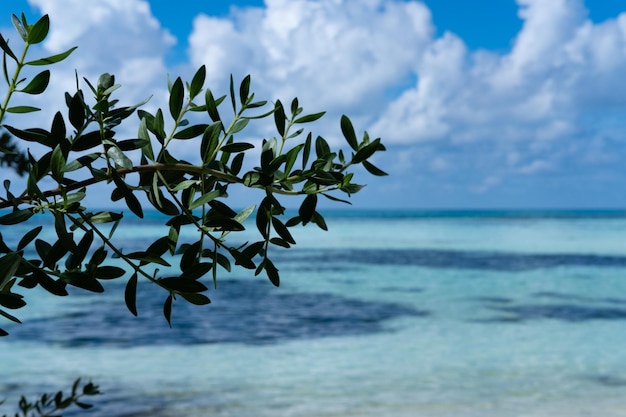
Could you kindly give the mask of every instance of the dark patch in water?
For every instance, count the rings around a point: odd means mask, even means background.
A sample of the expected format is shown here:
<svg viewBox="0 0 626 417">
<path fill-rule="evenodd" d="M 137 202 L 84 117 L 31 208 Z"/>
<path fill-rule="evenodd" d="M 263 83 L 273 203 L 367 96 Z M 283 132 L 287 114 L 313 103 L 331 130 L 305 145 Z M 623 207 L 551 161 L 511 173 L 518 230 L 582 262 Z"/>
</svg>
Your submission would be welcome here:
<svg viewBox="0 0 626 417">
<path fill-rule="evenodd" d="M 551 319 L 560 320 L 568 322 L 581 322 L 593 320 L 626 320 L 626 309 L 614 308 L 584 306 L 571 304 L 531 305 L 507 306 L 488 306 L 492 309 L 509 314 L 511 315 L 507 317 L 500 317 L 486 320 L 486 321 L 505 322 L 519 322 L 531 320 L 546 319 Z"/>
<path fill-rule="evenodd" d="M 335 250 L 322 254 L 316 253 L 308 255 L 300 254 L 301 261 L 310 263 L 323 262 L 334 264 L 351 263 L 386 265 L 411 265 L 435 268 L 492 270 L 497 271 L 522 271 L 567 266 L 626 267 L 626 256 L 605 256 L 589 254 L 529 254 L 481 251 L 429 250 L 415 249 L 353 249 L 351 250 Z M 298 260 L 298 255 L 294 254 L 295 258 L 289 257 L 291 261 Z"/>
<path fill-rule="evenodd" d="M 622 387 L 626 386 L 626 379 L 624 378 L 611 375 L 591 375 L 583 378 L 585 379 L 598 384 L 608 387 Z"/>
<path fill-rule="evenodd" d="M 420 288 L 415 288 L 407 287 L 409 288 L 401 287 L 394 287 L 390 286 L 388 287 L 384 287 L 380 289 L 382 292 L 386 292 L 407 293 L 420 293 L 424 292 L 424 289 Z"/>
<path fill-rule="evenodd" d="M 383 321 L 400 316 L 428 316 L 427 312 L 405 307 L 395 304 L 363 301 L 327 294 L 287 293 L 262 280 L 222 280 L 217 290 L 208 294 L 214 302 L 208 306 L 194 306 L 184 301 L 174 302 L 172 329 L 168 327 L 162 315 L 162 306 L 165 295 L 152 286 L 139 286 L 138 294 L 139 317 L 133 317 L 123 305 L 95 299 L 85 310 L 58 316 L 26 321 L 20 325 L 6 326 L 12 338 L 71 346 L 120 346 L 219 343 L 268 344 L 286 340 L 366 334 L 383 331 Z"/>
<path fill-rule="evenodd" d="M 622 298 L 615 298 L 611 297 L 605 298 L 589 297 L 572 294 L 553 292 L 539 292 L 532 294 L 534 297 L 541 298 L 546 298 L 564 300 L 573 300 L 585 302 L 603 303 L 623 305 L 626 305 L 626 299 Z"/>
<path fill-rule="evenodd" d="M 482 297 L 475 297 L 471 299 L 473 300 L 485 303 L 494 304 L 509 304 L 513 302 L 513 300 L 509 298 L 503 297 L 499 297 L 486 296 Z"/>
</svg>

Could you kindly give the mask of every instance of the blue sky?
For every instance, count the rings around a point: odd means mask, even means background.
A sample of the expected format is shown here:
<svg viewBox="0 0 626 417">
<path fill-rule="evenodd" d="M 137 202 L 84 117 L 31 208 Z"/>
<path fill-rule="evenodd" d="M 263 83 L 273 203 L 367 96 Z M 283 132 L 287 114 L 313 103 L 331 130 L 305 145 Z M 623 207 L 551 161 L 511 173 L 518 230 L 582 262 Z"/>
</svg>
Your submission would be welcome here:
<svg viewBox="0 0 626 417">
<path fill-rule="evenodd" d="M 382 137 L 389 150 L 375 162 L 391 174 L 385 179 L 365 178 L 369 186 L 354 198 L 357 207 L 438 208 L 626 208 L 626 14 L 626 4 L 613 0 L 433 0 L 423 1 L 379 0 L 280 0 L 227 2 L 180 0 L 176 2 L 133 0 L 15 0 L 0 3 L 0 28 L 11 35 L 9 13 L 25 11 L 30 16 L 50 14 L 53 26 L 45 52 L 57 52 L 78 44 L 78 52 L 59 70 L 67 75 L 56 79 L 46 100 L 53 103 L 72 87 L 74 69 L 94 80 L 102 71 L 116 74 L 128 103 L 155 94 L 149 106 L 165 106 L 166 75 L 190 77 L 198 66 L 206 64 L 211 89 L 225 91 L 231 72 L 238 79 L 250 73 L 257 96 L 286 101 L 297 95 L 307 111 L 329 110 L 327 116 L 312 129 L 338 144 L 340 114 L 349 114 L 357 128 Z M 260 126 L 249 134 L 264 138 L 268 131 Z"/>
</svg>

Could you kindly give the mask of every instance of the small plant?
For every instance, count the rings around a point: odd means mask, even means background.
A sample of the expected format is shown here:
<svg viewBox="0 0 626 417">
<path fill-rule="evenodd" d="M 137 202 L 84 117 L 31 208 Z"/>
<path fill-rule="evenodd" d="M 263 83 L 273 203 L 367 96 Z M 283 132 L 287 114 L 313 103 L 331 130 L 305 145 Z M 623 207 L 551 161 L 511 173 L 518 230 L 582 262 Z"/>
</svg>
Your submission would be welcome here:
<svg viewBox="0 0 626 417">
<path fill-rule="evenodd" d="M 92 408 L 91 404 L 83 402 L 84 397 L 100 395 L 99 387 L 90 382 L 81 385 L 81 380 L 79 377 L 73 384 L 69 396 L 65 396 L 62 391 L 48 394 L 42 394 L 41 397 L 34 402 L 30 402 L 26 397 L 22 396 L 18 403 L 19 412 L 14 414 L 14 417 L 60 417 L 59 412 L 76 405 L 79 409 L 87 409 Z M 3 417 L 11 417 L 4 413 Z"/>
</svg>

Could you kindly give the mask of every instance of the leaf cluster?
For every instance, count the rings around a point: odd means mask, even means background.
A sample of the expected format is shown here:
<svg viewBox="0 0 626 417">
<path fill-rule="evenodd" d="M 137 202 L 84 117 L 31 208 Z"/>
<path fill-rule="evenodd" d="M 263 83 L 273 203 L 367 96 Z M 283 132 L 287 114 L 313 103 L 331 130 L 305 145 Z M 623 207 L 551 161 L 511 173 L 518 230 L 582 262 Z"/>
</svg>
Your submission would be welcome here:
<svg viewBox="0 0 626 417">
<path fill-rule="evenodd" d="M 99 387 L 91 382 L 81 384 L 81 379 L 77 378 L 73 384 L 70 392 L 67 396 L 61 391 L 54 393 L 46 393 L 41 395 L 38 399 L 33 402 L 28 400 L 25 396 L 21 396 L 18 405 L 19 412 L 15 413 L 13 417 L 60 417 L 60 412 L 74 406 L 84 410 L 92 408 L 92 405 L 84 402 L 83 398 L 100 394 Z M 12 416 L 3 413 L 3 417 L 10 417 Z"/>
<path fill-rule="evenodd" d="M 231 75 L 228 94 L 219 96 L 206 86 L 206 67 L 200 67 L 190 81 L 170 80 L 167 108 L 150 112 L 142 108 L 146 101 L 125 107 L 114 96 L 120 87 L 112 74 L 102 74 L 96 82 L 76 76 L 76 92 L 65 94 L 65 109 L 56 112 L 49 128 L 36 127 L 24 129 L 3 125 L 18 141 L 38 143 L 45 151 L 39 157 L 28 153 L 26 188 L 16 194 L 8 180 L 3 183 L 7 195 L 0 198 L 0 223 L 4 232 L 10 226 L 31 224 L 35 215 L 39 225 L 30 228 L 16 243 L 0 238 L 0 315 L 17 323 L 20 319 L 7 312 L 27 305 L 18 289 L 40 287 L 57 296 L 68 295 L 67 285 L 93 292 L 104 292 L 103 280 L 126 278 L 125 301 L 130 313 L 137 315 L 136 296 L 140 277 L 159 286 L 166 292 L 162 310 L 170 326 L 174 300 L 182 299 L 198 306 L 210 303 L 204 278 L 208 277 L 216 287 L 219 271 L 231 271 L 233 264 L 265 276 L 277 287 L 281 281 L 279 271 L 271 259 L 272 252 L 296 245 L 290 229 L 298 225 L 314 224 L 326 231 L 326 221 L 318 209 L 319 197 L 342 203 L 364 187 L 356 183 L 351 168 L 360 164 L 372 175 L 387 175 L 370 161 L 376 153 L 385 150 L 379 138 L 371 139 L 366 131 L 360 140 L 349 118 L 343 115 L 339 124 L 349 150 L 333 149 L 327 140 L 306 130 L 307 125 L 320 119 L 325 113 L 305 113 L 295 97 L 288 106 L 254 98 L 249 75 L 236 85 Z M 39 110 L 33 107 L 9 107 L 13 93 L 41 94 L 48 85 L 49 69 L 28 80 L 19 77 L 25 65 L 49 66 L 66 58 L 75 50 L 26 62 L 28 46 L 45 40 L 50 24 L 46 15 L 33 25 L 14 16 L 13 22 L 25 45 L 20 59 L 0 35 L 7 89 L 5 102 L 0 109 L 0 123 L 6 112 L 23 113 Z M 144 218 L 145 202 L 165 216 L 162 236 L 135 252 L 124 251 L 114 234 L 126 215 L 122 212 L 92 210 L 83 201 L 94 184 L 106 184 L 112 201 L 122 201 L 135 217 Z M 239 211 L 227 203 L 232 187 L 259 190 L 259 202 Z M 275 137 L 253 140 L 242 139 L 244 129 L 260 119 L 269 119 L 275 127 Z M 197 149 L 197 159 L 190 162 L 177 155 L 171 143 L 183 141 Z M 252 225 L 259 234 L 255 240 L 232 245 L 232 236 Z M 301 198 L 297 215 L 288 219 L 280 198 Z M 116 131 L 123 124 L 136 123 L 137 136 L 120 138 Z M 42 221 L 54 228 L 55 238 L 50 241 L 40 238 Z M 193 230 L 195 238 L 182 241 L 183 230 Z M 51 180 L 57 188 L 42 189 Z M 14 77 L 9 77 L 9 62 L 14 68 Z"/>
</svg>

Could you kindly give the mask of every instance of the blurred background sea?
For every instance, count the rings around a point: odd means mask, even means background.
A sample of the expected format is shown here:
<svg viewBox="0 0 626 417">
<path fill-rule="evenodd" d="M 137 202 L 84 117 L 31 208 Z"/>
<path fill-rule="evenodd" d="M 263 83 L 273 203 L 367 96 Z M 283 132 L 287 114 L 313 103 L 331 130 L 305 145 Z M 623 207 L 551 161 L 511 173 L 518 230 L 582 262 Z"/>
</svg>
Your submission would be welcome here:
<svg viewBox="0 0 626 417">
<path fill-rule="evenodd" d="M 141 279 L 138 288 L 139 317 L 133 317 L 124 306 L 124 279 L 107 282 L 105 294 L 93 294 L 77 289 L 64 299 L 38 291 L 25 291 L 29 306 L 15 312 L 24 324 L 0 324 L 12 334 L 0 340 L 0 397 L 8 400 L 0 409 L 7 414 L 21 393 L 52 391 L 69 387 L 77 376 L 93 380 L 105 395 L 93 397 L 94 410 L 66 415 L 108 416 L 327 417 L 352 416 L 431 417 L 552 416 L 626 416 L 626 211 L 325 211 L 328 233 L 311 226 L 293 229 L 297 244 L 290 250 L 275 249 L 272 259 L 281 272 L 281 288 L 274 288 L 267 279 L 243 268 L 220 274 L 216 290 L 208 279 L 210 306 L 192 306 L 180 299 L 174 303 L 173 328 L 169 328 L 161 312 L 166 294 Z M 114 236 L 127 253 L 168 233 L 158 213 L 149 213 L 147 222 L 137 222 L 129 214 Z M 253 224 L 233 241 L 252 240 Z M 3 237 L 19 239 L 18 230 Z"/>
</svg>

